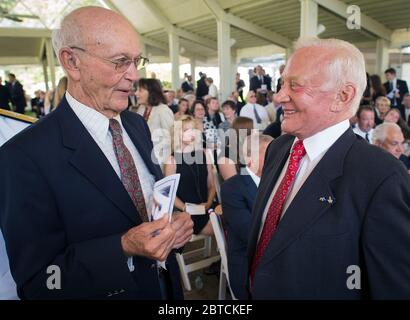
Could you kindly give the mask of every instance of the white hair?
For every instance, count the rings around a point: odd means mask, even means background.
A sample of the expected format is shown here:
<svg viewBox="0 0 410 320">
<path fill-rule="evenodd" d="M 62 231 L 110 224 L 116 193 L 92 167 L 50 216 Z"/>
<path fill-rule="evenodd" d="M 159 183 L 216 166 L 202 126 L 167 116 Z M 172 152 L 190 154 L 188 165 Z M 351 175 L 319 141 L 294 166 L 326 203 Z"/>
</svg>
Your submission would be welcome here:
<svg viewBox="0 0 410 320">
<path fill-rule="evenodd" d="M 326 86 L 335 86 L 339 88 L 347 83 L 353 83 L 356 89 L 356 94 L 352 101 L 351 106 L 352 115 L 355 114 L 359 106 L 362 96 L 367 84 L 364 56 L 355 46 L 345 41 L 337 39 L 321 39 L 313 37 L 306 38 L 299 38 L 294 45 L 294 50 L 311 47 L 320 48 L 325 48 L 333 50 L 335 54 L 334 59 L 328 64 L 325 67 L 330 79 L 334 78 L 334 82 L 327 82 Z M 291 56 L 286 66 L 288 66 L 293 56 Z"/>
<path fill-rule="evenodd" d="M 52 31 L 52 42 L 55 53 L 61 65 L 61 60 L 60 62 L 59 54 L 60 50 L 64 47 L 75 46 L 81 45 L 82 38 L 81 36 L 82 34 L 80 26 L 77 21 L 71 18 L 71 14 L 79 9 L 72 12 L 63 18 L 60 25 L 60 28 Z"/>
<path fill-rule="evenodd" d="M 401 132 L 401 128 L 395 123 L 388 122 L 384 122 L 376 127 L 373 132 L 372 139 L 372 144 L 376 144 L 377 140 L 380 144 L 383 144 L 386 139 L 388 131 L 396 131 Z"/>
</svg>

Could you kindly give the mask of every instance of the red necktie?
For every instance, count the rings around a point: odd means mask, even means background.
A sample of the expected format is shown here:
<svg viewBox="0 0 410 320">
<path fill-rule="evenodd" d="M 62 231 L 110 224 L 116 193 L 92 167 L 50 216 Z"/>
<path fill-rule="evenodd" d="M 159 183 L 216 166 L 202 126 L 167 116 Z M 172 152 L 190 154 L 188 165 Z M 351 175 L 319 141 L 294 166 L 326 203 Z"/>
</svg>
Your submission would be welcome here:
<svg viewBox="0 0 410 320">
<path fill-rule="evenodd" d="M 130 152 L 123 142 L 122 129 L 118 121 L 114 119 L 109 119 L 109 129 L 112 135 L 114 149 L 120 169 L 121 176 L 121 180 L 125 188 L 132 200 L 139 213 L 141 218 L 144 222 L 148 222 L 148 217 L 144 197 L 141 186 L 140 181 L 138 174 L 134 161 Z"/>
<path fill-rule="evenodd" d="M 298 140 L 293 146 L 285 176 L 283 178 L 275 194 L 269 207 L 263 228 L 261 235 L 256 248 L 256 252 L 253 258 L 250 275 L 251 282 L 252 282 L 258 265 L 271 238 L 279 223 L 284 203 L 295 179 L 301 160 L 306 153 L 302 140 Z"/>
</svg>

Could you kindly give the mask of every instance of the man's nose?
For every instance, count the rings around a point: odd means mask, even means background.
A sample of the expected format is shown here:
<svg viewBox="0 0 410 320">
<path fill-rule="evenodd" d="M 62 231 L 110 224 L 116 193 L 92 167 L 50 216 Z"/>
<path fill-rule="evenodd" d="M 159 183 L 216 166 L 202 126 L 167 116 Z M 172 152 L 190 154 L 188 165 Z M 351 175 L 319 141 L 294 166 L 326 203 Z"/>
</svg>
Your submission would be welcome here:
<svg viewBox="0 0 410 320">
<path fill-rule="evenodd" d="M 285 103 L 283 102 L 288 102 L 290 101 L 290 97 L 289 97 L 287 88 L 284 87 L 286 86 L 282 86 L 279 92 L 275 94 L 274 93 L 273 100 L 275 103 L 276 104 Z"/>
<path fill-rule="evenodd" d="M 138 71 L 134 63 L 131 63 L 127 70 L 126 71 L 125 75 L 126 79 L 133 81 L 138 81 L 139 78 Z"/>
</svg>

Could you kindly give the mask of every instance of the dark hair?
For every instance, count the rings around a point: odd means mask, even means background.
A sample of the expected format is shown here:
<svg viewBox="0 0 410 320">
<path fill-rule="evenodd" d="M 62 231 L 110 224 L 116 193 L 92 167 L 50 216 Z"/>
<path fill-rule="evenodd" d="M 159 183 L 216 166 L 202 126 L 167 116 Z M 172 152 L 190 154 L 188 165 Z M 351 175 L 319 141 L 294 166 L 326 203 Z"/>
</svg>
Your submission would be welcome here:
<svg viewBox="0 0 410 320">
<path fill-rule="evenodd" d="M 195 109 L 195 107 L 197 104 L 201 104 L 203 107 L 205 111 L 205 117 L 208 117 L 208 109 L 207 107 L 202 100 L 195 100 L 192 105 L 190 112 L 192 115 L 193 116 L 195 117 L 194 113 Z"/>
<path fill-rule="evenodd" d="M 178 105 L 182 104 L 180 103 L 182 102 L 187 102 L 189 106 L 189 101 L 187 99 L 183 98 L 181 98 L 180 100 L 179 98 Z"/>
<path fill-rule="evenodd" d="M 211 102 L 213 100 L 219 100 L 215 97 L 210 97 L 205 100 L 205 105 L 207 105 L 208 106 Z"/>
<path fill-rule="evenodd" d="M 390 73 L 395 75 L 396 74 L 396 70 L 393 68 L 390 68 L 386 69 L 384 73 Z"/>
<path fill-rule="evenodd" d="M 16 78 L 15 74 L 13 73 L 9 73 L 8 76 L 11 77 Z"/>
<path fill-rule="evenodd" d="M 231 100 L 225 100 L 227 101 L 223 102 L 222 107 L 221 105 L 222 108 L 226 106 L 228 106 L 235 111 L 236 111 L 236 107 L 235 103 Z"/>
<path fill-rule="evenodd" d="M 374 112 L 374 111 L 373 107 L 367 105 L 364 105 L 360 106 L 356 114 L 357 118 L 360 119 L 360 116 L 363 111 L 367 111 Z"/>
<path fill-rule="evenodd" d="M 166 99 L 164 95 L 160 81 L 157 79 L 140 78 L 138 82 L 138 86 L 147 90 L 149 94 L 148 95 L 148 105 L 151 106 L 156 106 L 160 104 L 166 104 Z"/>
<path fill-rule="evenodd" d="M 256 103 L 262 106 L 265 106 L 266 104 L 266 99 L 264 94 L 260 92 L 256 93 L 256 95 L 257 100 Z"/>
<path fill-rule="evenodd" d="M 384 95 L 382 96 L 386 95 L 386 91 L 383 85 L 382 84 L 380 76 L 376 74 L 374 74 L 370 76 L 371 87 L 373 88 L 374 92 L 373 100 L 374 99 L 376 98 L 376 96 Z"/>
</svg>

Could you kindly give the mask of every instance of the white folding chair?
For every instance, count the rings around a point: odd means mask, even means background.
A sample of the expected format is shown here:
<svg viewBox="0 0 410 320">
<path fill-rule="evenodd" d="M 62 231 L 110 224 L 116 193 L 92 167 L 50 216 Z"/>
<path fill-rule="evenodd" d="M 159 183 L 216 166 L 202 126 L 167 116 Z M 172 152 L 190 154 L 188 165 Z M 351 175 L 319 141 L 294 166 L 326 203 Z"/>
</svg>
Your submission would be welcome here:
<svg viewBox="0 0 410 320">
<path fill-rule="evenodd" d="M 176 256 L 180 271 L 180 273 L 184 286 L 187 291 L 191 291 L 192 289 L 190 282 L 189 275 L 192 272 L 209 267 L 211 264 L 220 260 L 220 255 L 211 256 L 212 236 L 197 235 L 193 235 L 189 242 L 201 241 L 202 240 L 204 241 L 204 245 L 200 248 L 185 252 L 183 254 L 177 253 Z M 203 259 L 187 264 L 186 260 L 199 254 L 202 253 Z"/>
<path fill-rule="evenodd" d="M 214 212 L 210 213 L 210 218 L 214 232 L 215 237 L 216 239 L 217 247 L 221 257 L 221 261 L 220 280 L 219 285 L 218 300 L 226 300 L 226 288 L 228 284 L 228 286 L 233 300 L 236 300 L 236 297 L 234 295 L 229 282 L 229 275 L 227 257 L 227 248 L 226 244 L 224 231 L 222 227 L 222 224 L 218 215 Z"/>
</svg>

